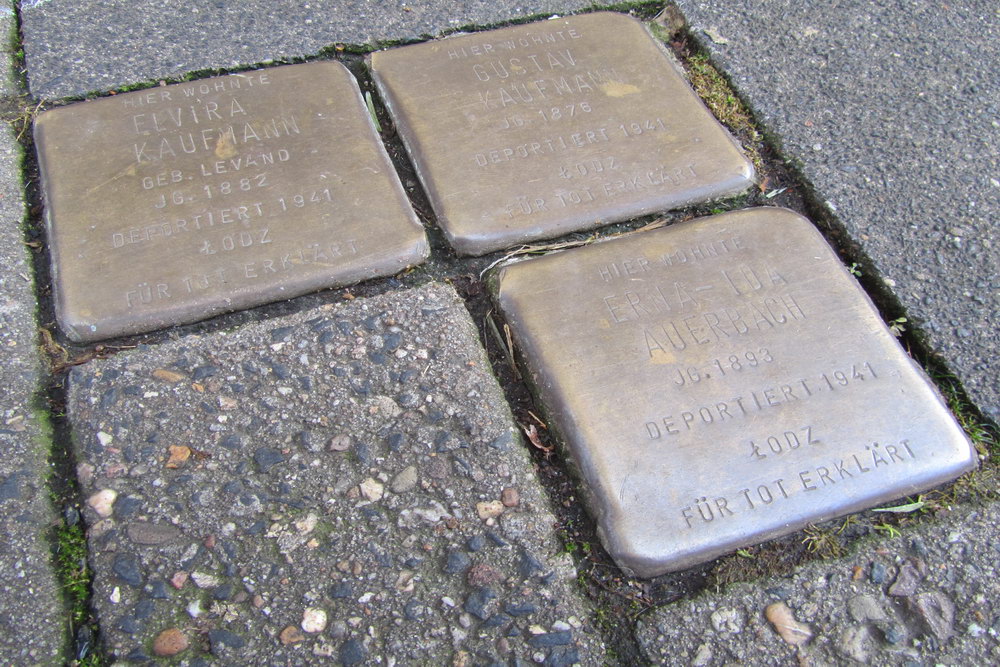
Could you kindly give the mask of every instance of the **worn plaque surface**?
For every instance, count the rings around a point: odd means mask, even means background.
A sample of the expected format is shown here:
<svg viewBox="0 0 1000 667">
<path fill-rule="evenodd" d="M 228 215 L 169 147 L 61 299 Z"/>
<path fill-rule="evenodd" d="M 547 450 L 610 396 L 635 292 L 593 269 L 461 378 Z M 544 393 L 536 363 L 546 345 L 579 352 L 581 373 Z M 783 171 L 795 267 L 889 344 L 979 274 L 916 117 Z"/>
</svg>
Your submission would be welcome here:
<svg viewBox="0 0 1000 667">
<path fill-rule="evenodd" d="M 753 168 L 723 128 L 711 116 L 663 50 L 638 21 L 620 14 L 596 13 L 441 40 L 372 54 L 369 63 L 447 236 L 461 254 L 481 254 L 532 239 L 545 238 L 744 190 L 752 180 Z"/>
<path fill-rule="evenodd" d="M 52 256 L 57 315 L 62 329 L 74 340 L 85 341 L 150 330 L 397 271 L 422 260 L 428 251 L 425 238 L 373 127 L 353 78 L 340 63 L 324 62 L 267 69 L 128 93 L 51 110 L 41 115 L 35 124 Z"/>
<path fill-rule="evenodd" d="M 645 577 L 679 569 L 816 522 L 940 484 L 975 466 L 975 451 L 921 371 L 902 350 L 856 283 L 809 222 L 785 209 L 765 208 L 731 213 L 511 265 L 500 270 L 495 289 L 554 425 L 562 433 L 578 466 L 606 547 L 621 566 Z"/>
</svg>

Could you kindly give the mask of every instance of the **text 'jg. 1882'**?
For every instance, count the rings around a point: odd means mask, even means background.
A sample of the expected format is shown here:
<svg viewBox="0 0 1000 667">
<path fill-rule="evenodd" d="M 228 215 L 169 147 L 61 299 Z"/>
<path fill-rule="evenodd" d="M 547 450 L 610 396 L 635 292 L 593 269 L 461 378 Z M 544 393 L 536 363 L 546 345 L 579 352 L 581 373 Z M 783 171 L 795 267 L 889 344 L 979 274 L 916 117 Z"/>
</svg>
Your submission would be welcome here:
<svg viewBox="0 0 1000 667">
<path fill-rule="evenodd" d="M 58 108 L 41 114 L 35 125 L 52 256 L 57 317 L 63 330 L 72 340 L 89 341 L 195 321 L 212 315 L 394 272 L 424 260 L 427 243 L 369 117 L 354 78 L 340 63 L 320 62 L 261 70 L 132 92 Z"/>
</svg>

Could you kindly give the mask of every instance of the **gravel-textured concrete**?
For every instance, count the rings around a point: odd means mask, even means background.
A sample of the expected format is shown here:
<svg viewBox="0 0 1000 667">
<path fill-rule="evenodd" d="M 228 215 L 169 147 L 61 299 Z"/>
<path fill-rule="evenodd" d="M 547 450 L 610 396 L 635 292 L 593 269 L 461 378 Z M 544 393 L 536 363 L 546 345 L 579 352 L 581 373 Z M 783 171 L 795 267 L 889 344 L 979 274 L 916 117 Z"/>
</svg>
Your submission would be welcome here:
<svg viewBox="0 0 1000 667">
<path fill-rule="evenodd" d="M 50 434 L 36 401 L 40 380 L 40 362 L 36 345 L 37 329 L 32 269 L 24 241 L 23 225 L 25 210 L 20 178 L 21 152 L 8 126 L 0 127 L 0 262 L 4 268 L 0 275 L 0 388 L 0 487 L 0 613 L 0 664 L 53 664 L 60 663 L 66 634 L 62 598 L 53 570 L 50 531 L 55 518 L 47 487 Z"/>
<path fill-rule="evenodd" d="M 804 174 L 837 215 L 906 308 L 909 317 L 964 384 L 978 406 L 995 419 L 1000 419 L 1000 332 L 994 320 L 1000 309 L 1000 127 L 1000 13 L 992 0 L 944 4 L 921 0 L 904 5 L 850 0 L 835 3 L 678 0 L 695 33 L 753 107 L 763 125 L 778 137 L 787 155 L 800 163 Z"/>
<path fill-rule="evenodd" d="M 118 355 L 72 371 L 68 407 L 87 507 L 95 603 L 106 648 L 114 657 L 141 660 L 156 654 L 231 664 L 303 664 L 339 659 L 343 664 L 494 664 L 517 660 L 557 665 L 602 664 L 604 648 L 588 623 L 588 609 L 575 590 L 575 569 L 553 534 L 555 521 L 463 304 L 452 288 L 433 284 Z"/>
<path fill-rule="evenodd" d="M 582 0 L 507 0 L 454 3 L 441 0 L 415 2 L 370 0 L 317 0 L 276 3 L 265 0 L 166 2 L 159 0 L 24 0 L 22 7 L 23 32 L 31 93 L 39 97 L 55 99 L 162 77 L 171 77 L 202 68 L 230 67 L 310 55 L 336 43 L 361 45 L 390 40 L 412 40 L 471 25 L 488 25 L 517 18 L 577 10 L 593 4 Z"/>
<path fill-rule="evenodd" d="M 13 7 L 13 2 L 0 1 L 0 38 L 2 46 L 0 50 L 0 97 L 8 97 L 18 93 L 11 54 L 11 50 L 18 38 L 16 31 L 16 19 Z"/>
<path fill-rule="evenodd" d="M 709 666 L 739 664 L 768 665 L 912 665 L 986 665 L 1000 662 L 1000 579 L 996 561 L 1000 550 L 1000 504 L 979 507 L 966 506 L 940 520 L 930 520 L 891 539 L 874 539 L 847 558 L 805 565 L 788 576 L 732 586 L 726 591 L 671 605 L 642 617 L 637 635 L 649 659 L 656 664 Z"/>
</svg>

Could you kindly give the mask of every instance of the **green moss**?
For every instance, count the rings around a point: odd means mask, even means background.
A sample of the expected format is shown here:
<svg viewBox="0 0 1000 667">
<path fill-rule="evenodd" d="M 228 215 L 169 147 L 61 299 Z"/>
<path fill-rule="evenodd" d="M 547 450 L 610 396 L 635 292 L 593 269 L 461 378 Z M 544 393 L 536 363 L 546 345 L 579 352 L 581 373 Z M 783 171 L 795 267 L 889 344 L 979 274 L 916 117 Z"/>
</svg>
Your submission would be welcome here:
<svg viewBox="0 0 1000 667">
<path fill-rule="evenodd" d="M 589 7 L 587 11 L 611 11 L 625 13 L 630 13 L 641 18 L 651 18 L 663 9 L 663 3 L 659 1 L 635 1 L 617 2 L 606 3 L 596 2 Z"/>
<path fill-rule="evenodd" d="M 56 572 L 68 602 L 71 623 L 76 626 L 86 623 L 89 617 L 87 606 L 92 576 L 91 572 L 87 564 L 87 552 L 85 535 L 81 523 L 71 526 L 64 525 L 56 529 Z"/>
<path fill-rule="evenodd" d="M 760 151 L 762 136 L 758 130 L 749 111 L 733 90 L 726 79 L 711 63 L 707 55 L 701 54 L 694 54 L 687 59 L 685 63 L 691 85 L 716 117 L 721 122 L 743 140 L 744 147 L 758 173 L 763 173 L 763 162 Z"/>
</svg>

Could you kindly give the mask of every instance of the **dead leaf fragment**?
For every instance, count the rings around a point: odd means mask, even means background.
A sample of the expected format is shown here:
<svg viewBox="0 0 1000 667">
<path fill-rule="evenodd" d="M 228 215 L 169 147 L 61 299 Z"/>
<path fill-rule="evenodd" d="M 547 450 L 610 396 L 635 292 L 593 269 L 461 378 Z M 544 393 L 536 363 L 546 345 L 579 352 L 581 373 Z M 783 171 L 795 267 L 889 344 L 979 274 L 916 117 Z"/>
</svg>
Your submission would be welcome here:
<svg viewBox="0 0 1000 667">
<path fill-rule="evenodd" d="M 783 602 L 777 602 L 768 606 L 765 610 L 765 616 L 785 642 L 793 646 L 800 646 L 805 644 L 812 638 L 813 634 L 809 626 L 796 620 L 790 608 Z"/>
<path fill-rule="evenodd" d="M 539 438 L 537 427 L 533 424 L 527 427 L 522 426 L 522 429 L 533 446 L 545 452 L 549 452 L 553 451 L 553 447 L 544 445 Z"/>
</svg>

